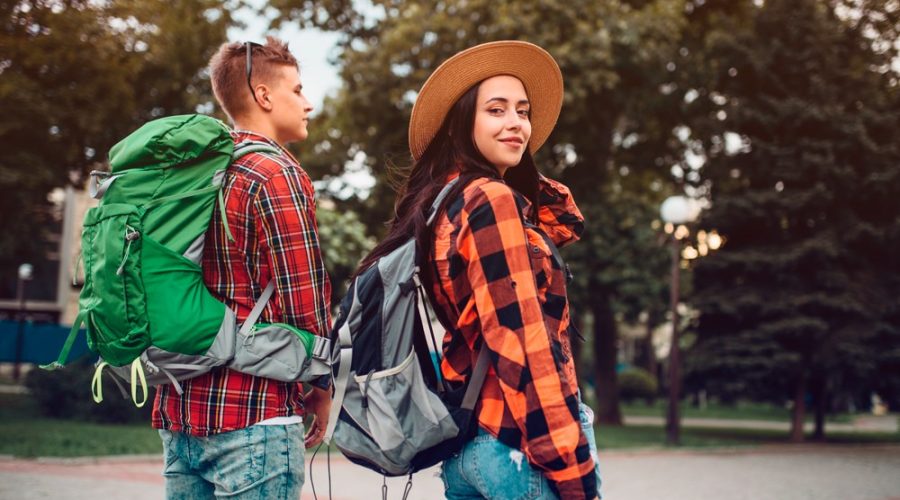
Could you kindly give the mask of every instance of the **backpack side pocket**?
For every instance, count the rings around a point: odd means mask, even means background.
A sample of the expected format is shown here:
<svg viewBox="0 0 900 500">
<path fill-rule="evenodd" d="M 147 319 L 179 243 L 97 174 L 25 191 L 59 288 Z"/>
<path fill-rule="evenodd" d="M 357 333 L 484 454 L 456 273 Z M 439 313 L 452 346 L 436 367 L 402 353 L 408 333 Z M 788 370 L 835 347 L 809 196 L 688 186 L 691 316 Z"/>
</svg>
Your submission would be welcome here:
<svg viewBox="0 0 900 500">
<path fill-rule="evenodd" d="M 446 406 L 436 394 L 427 389 L 414 351 L 398 366 L 353 377 L 353 390 L 348 390 L 347 397 L 352 404 L 345 404 L 344 411 L 357 410 L 357 414 L 347 414 L 360 425 L 360 431 L 350 426 L 340 426 L 335 435 L 336 444 L 346 454 L 362 456 L 375 463 L 388 474 L 403 474 L 411 470 L 413 458 L 420 452 L 458 435 L 459 429 Z"/>
<path fill-rule="evenodd" d="M 79 308 L 84 313 L 89 347 L 111 365 L 122 366 L 129 363 L 143 352 L 150 344 L 149 326 L 147 319 L 144 287 L 141 277 L 141 258 L 142 238 L 141 211 L 137 206 L 125 204 L 109 204 L 90 209 L 85 216 L 82 239 L 85 279 L 85 285 L 79 298 Z"/>
</svg>

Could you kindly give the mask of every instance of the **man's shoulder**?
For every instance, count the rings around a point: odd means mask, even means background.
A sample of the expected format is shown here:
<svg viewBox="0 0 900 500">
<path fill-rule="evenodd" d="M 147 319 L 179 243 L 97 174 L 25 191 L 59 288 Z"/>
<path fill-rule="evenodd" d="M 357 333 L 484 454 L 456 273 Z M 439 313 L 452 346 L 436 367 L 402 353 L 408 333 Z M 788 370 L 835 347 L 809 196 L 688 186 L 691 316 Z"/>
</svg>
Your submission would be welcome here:
<svg viewBox="0 0 900 500">
<path fill-rule="evenodd" d="M 288 172 L 302 172 L 300 166 L 290 157 L 273 148 L 273 151 L 255 152 L 247 153 L 234 162 L 230 168 L 232 174 L 249 182 L 257 184 L 266 184 L 273 178 Z"/>
</svg>

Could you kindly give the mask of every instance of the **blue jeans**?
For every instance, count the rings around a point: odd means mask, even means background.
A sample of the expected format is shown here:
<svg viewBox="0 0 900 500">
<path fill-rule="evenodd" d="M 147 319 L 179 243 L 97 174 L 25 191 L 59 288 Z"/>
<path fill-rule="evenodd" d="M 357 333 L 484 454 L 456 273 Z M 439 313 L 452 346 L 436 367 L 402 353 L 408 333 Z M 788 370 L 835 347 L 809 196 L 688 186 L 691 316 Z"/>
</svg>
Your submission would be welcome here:
<svg viewBox="0 0 900 500">
<path fill-rule="evenodd" d="M 474 439 L 465 445 L 461 451 L 443 463 L 442 472 L 446 498 L 452 500 L 487 499 L 520 500 L 558 500 L 557 495 L 553 493 L 545 476 L 538 470 L 530 466 L 523 453 L 502 443 L 486 432 L 480 429 Z M 598 490 L 600 485 L 600 473 L 595 436 L 593 429 L 593 411 L 581 402 L 580 413 L 581 425 L 594 459 Z"/>
<path fill-rule="evenodd" d="M 181 432 L 159 431 L 163 444 L 165 463 L 163 475 L 166 479 L 166 499 L 198 499 L 223 497 L 238 499 L 299 499 L 304 479 L 304 437 L 303 424 L 287 425 L 257 425 L 234 431 L 203 437 L 192 436 Z"/>
</svg>

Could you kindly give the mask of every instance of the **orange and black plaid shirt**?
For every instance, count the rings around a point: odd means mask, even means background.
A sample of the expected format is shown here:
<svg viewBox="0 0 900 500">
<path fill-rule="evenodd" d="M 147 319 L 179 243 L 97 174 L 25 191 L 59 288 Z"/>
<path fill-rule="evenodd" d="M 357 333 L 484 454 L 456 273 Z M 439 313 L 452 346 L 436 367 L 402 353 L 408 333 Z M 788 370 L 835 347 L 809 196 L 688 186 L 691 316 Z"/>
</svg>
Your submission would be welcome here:
<svg viewBox="0 0 900 500">
<path fill-rule="evenodd" d="M 457 199 L 448 201 L 446 211 L 437 218 L 430 270 L 433 298 L 443 317 L 453 326 L 444 337 L 442 373 L 450 382 L 464 382 L 470 374 L 480 348 L 489 348 L 491 364 L 476 410 L 479 426 L 507 445 L 523 451 L 532 465 L 541 470 L 563 499 L 594 498 L 597 492 L 594 464 L 579 419 L 578 388 L 567 330 L 570 322 L 566 288 L 566 271 L 557 263 L 539 230 L 560 247 L 578 240 L 583 228 L 583 219 L 567 187 L 542 177 L 537 229 L 523 224 L 533 209 L 527 199 L 501 181 L 483 178 L 471 182 Z"/>
<path fill-rule="evenodd" d="M 206 238 L 202 265 L 205 284 L 213 295 L 235 311 L 239 323 L 244 320 L 270 280 L 275 280 L 275 292 L 260 316 L 259 321 L 287 323 L 319 335 L 328 335 L 330 327 L 330 284 L 322 259 L 316 222 L 315 192 L 311 180 L 293 156 L 273 141 L 255 133 L 242 131 L 235 134 L 235 143 L 249 140 L 265 142 L 280 151 L 279 155 L 251 153 L 239 159 L 226 170 L 223 190 L 228 224 L 235 241 L 228 241 L 219 210 L 215 211 Z M 184 394 L 179 396 L 172 385 L 158 386 L 152 418 L 153 427 L 203 436 L 244 428 L 269 418 L 303 414 L 301 385 L 257 377 L 222 368 L 182 383 Z"/>
</svg>

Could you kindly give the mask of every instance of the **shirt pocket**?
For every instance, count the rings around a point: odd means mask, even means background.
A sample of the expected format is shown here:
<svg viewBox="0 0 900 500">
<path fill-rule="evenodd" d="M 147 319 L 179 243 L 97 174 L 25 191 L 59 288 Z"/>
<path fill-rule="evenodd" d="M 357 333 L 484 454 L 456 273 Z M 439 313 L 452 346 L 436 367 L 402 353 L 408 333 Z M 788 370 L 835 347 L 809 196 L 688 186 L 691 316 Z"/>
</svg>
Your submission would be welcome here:
<svg viewBox="0 0 900 500">
<path fill-rule="evenodd" d="M 526 228 L 527 246 L 540 297 L 545 297 L 545 293 L 551 283 L 551 277 L 553 276 L 552 253 L 543 237 L 534 230 L 530 228 Z"/>
</svg>

